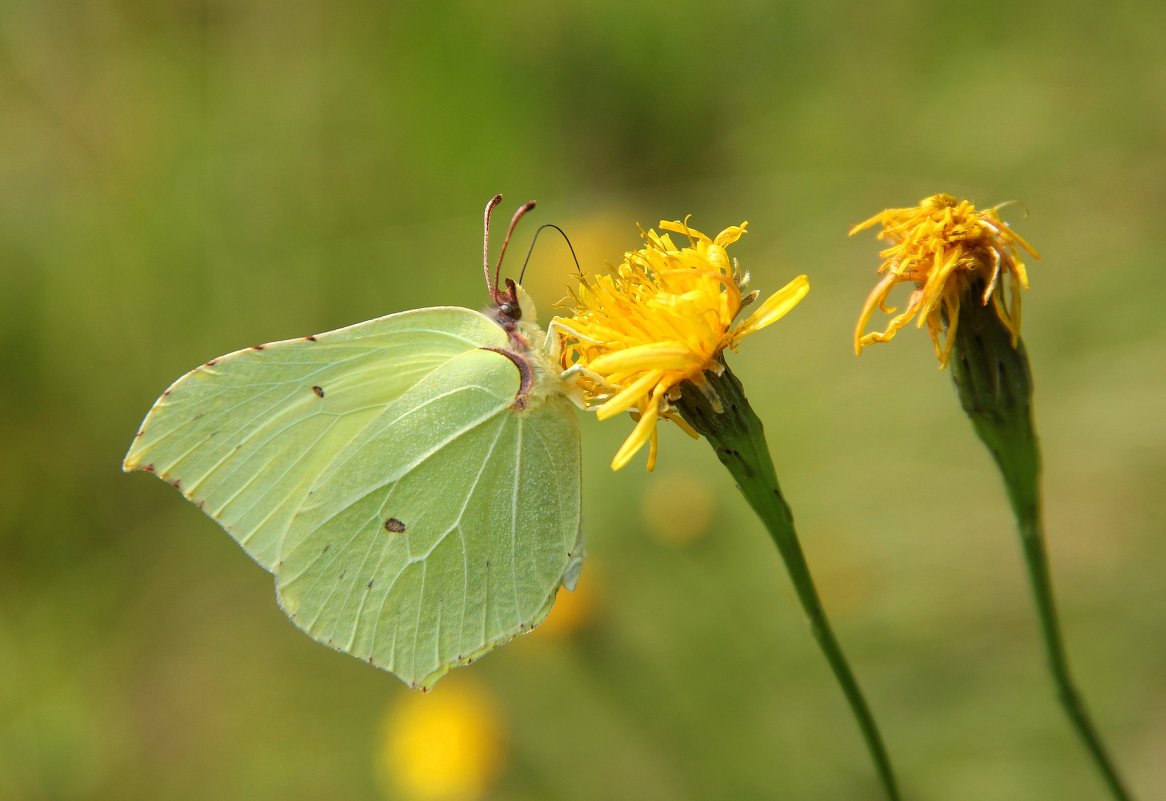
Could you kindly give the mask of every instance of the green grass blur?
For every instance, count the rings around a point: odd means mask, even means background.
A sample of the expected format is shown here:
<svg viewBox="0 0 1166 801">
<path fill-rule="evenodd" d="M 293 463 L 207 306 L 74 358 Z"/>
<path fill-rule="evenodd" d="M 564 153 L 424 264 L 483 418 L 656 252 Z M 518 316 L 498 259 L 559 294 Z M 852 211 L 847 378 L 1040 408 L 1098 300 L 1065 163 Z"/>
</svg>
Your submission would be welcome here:
<svg viewBox="0 0 1166 801">
<path fill-rule="evenodd" d="M 1005 215 L 1041 252 L 1025 302 L 1025 339 L 1034 365 L 1051 556 L 1068 645 L 1081 690 L 1138 797 L 1166 797 L 1166 513 L 1166 393 L 1162 214 L 1166 204 L 1166 6 L 1147 2 L 1067 6 L 1063 3 L 729 2 L 686 11 L 666 2 L 448 4 L 248 0 L 4 0 L 0 5 L 0 785 L 0 800 L 383 798 L 374 771 L 382 714 L 408 692 L 392 677 L 310 642 L 275 607 L 270 580 L 223 532 L 162 482 L 118 469 L 142 415 L 167 383 L 206 359 L 249 344 L 317 332 L 406 308 L 486 303 L 479 266 L 481 206 L 496 191 L 507 195 L 501 216 L 532 196 L 541 204 L 517 237 L 509 268 L 516 271 L 535 222 L 554 221 L 570 232 L 586 269 L 599 269 L 639 243 L 635 224 L 686 215 L 709 234 L 748 218 L 751 232 L 734 250 L 763 293 L 806 271 L 814 289 L 785 321 L 749 340 L 731 361 L 760 414 L 827 608 L 875 711 L 910 800 L 1102 799 L 1105 793 L 1058 709 L 1047 681 L 1017 543 L 999 480 L 918 330 L 854 359 L 850 332 L 879 260 L 872 235 L 846 239 L 849 224 L 941 190 L 989 204 L 1020 199 Z M 516 642 L 468 669 L 498 697 L 509 732 L 509 757 L 490 799 L 876 799 L 880 794 L 855 726 L 805 626 L 775 551 L 705 444 L 663 429 L 658 472 L 606 467 L 631 422 L 584 420 L 584 502 L 595 604 L 589 626 L 571 637 Z M 696 481 L 710 488 L 708 530 L 683 544 L 652 536 L 672 486 Z M 561 241 L 541 239 L 525 283 L 548 318 L 573 269 Z"/>
</svg>

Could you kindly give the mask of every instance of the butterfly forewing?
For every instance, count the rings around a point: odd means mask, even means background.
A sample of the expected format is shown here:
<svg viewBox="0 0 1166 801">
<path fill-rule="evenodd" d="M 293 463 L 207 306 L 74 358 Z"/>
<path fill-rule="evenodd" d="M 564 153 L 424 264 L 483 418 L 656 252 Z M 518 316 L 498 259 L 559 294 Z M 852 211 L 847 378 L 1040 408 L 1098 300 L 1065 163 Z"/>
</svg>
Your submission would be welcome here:
<svg viewBox="0 0 1166 801">
<path fill-rule="evenodd" d="M 125 469 L 146 469 L 175 484 L 183 494 L 221 524 L 264 567 L 271 570 L 292 517 L 315 480 L 326 470 L 338 453 L 389 405 L 424 377 L 456 355 L 481 346 L 504 346 L 506 333 L 481 314 L 451 306 L 400 313 L 308 338 L 279 342 L 236 352 L 212 361 L 183 376 L 154 404 L 125 460 Z"/>
</svg>

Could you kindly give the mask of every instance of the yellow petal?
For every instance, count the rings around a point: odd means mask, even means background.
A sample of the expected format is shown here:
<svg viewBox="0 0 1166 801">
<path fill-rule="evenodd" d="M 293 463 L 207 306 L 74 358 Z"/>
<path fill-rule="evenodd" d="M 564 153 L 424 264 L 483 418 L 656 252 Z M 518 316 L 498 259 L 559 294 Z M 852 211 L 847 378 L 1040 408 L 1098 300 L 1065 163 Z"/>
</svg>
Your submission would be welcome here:
<svg viewBox="0 0 1166 801">
<path fill-rule="evenodd" d="M 676 424 L 686 434 L 691 438 L 695 440 L 700 438 L 699 433 L 686 421 L 674 412 L 664 415 L 665 418 Z"/>
<path fill-rule="evenodd" d="M 632 407 L 641 399 L 647 396 L 650 391 L 663 376 L 664 370 L 650 370 L 630 385 L 623 388 L 596 410 L 596 417 L 600 420 L 606 420 Z"/>
<path fill-rule="evenodd" d="M 683 234 L 688 237 L 694 243 L 703 242 L 707 243 L 712 241 L 706 235 L 699 231 L 688 226 L 686 217 L 686 221 L 671 221 L 661 220 L 658 227 L 663 230 Z"/>
<path fill-rule="evenodd" d="M 713 241 L 717 246 L 724 247 L 737 241 L 743 235 L 747 232 L 748 221 L 744 221 L 740 226 L 731 226 L 725 229 L 718 234 Z"/>
<path fill-rule="evenodd" d="M 886 309 L 885 302 L 887 296 L 896 282 L 898 277 L 892 273 L 884 276 L 868 296 L 861 311 L 854 335 L 855 354 L 860 356 L 864 345 L 870 344 L 864 332 L 876 308 Z"/>
<path fill-rule="evenodd" d="M 653 404 L 641 410 L 641 416 L 632 432 L 618 450 L 611 464 L 611 470 L 618 470 L 625 466 L 634 456 L 649 440 L 655 431 L 655 425 L 658 415 L 657 407 Z"/>
<path fill-rule="evenodd" d="M 783 317 L 803 299 L 810 290 L 808 277 L 803 274 L 772 295 L 734 330 L 733 339 L 738 340 L 773 323 Z"/>
<path fill-rule="evenodd" d="M 886 212 L 880 212 L 870 218 L 851 227 L 847 236 L 854 236 L 855 234 L 874 226 L 882 221 Z"/>
<path fill-rule="evenodd" d="M 717 271 L 725 273 L 731 273 L 731 262 L 724 247 L 718 244 L 714 243 L 707 246 L 704 253 L 704 257 L 708 264 L 714 267 Z"/>
<path fill-rule="evenodd" d="M 647 472 L 653 472 L 656 463 L 658 452 L 658 429 L 653 426 L 649 439 L 649 453 L 646 465 Z"/>
<path fill-rule="evenodd" d="M 591 370 L 603 374 L 651 369 L 662 370 L 684 370 L 701 358 L 681 342 L 658 342 L 634 346 L 598 356 L 589 365 Z"/>
</svg>

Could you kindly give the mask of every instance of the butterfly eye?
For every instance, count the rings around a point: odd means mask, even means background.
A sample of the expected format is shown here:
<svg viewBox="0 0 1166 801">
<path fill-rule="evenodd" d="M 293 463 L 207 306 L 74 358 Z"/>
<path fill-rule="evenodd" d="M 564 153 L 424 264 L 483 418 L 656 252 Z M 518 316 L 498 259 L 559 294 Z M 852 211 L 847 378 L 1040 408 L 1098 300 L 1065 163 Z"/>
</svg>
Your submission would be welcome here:
<svg viewBox="0 0 1166 801">
<path fill-rule="evenodd" d="M 494 298 L 497 317 L 503 325 L 521 320 L 523 315 L 523 305 L 519 295 L 519 289 L 513 279 L 505 278 L 506 291 L 497 291 Z"/>
<path fill-rule="evenodd" d="M 498 304 L 498 311 L 499 315 L 515 321 L 520 320 L 522 315 L 521 307 L 517 302 L 507 299 Z"/>
</svg>

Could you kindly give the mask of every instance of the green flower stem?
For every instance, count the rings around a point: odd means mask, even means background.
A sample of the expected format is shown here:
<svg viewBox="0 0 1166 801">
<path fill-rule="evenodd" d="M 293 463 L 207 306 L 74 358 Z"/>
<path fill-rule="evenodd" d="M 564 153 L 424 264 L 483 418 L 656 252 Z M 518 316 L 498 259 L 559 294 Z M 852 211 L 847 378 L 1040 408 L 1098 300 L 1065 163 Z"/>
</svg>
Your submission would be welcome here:
<svg viewBox="0 0 1166 801">
<path fill-rule="evenodd" d="M 991 453 L 1000 470 L 1017 524 L 1048 662 L 1061 706 L 1079 735 L 1114 798 L 1123 801 L 1131 799 L 1072 681 L 1055 605 L 1042 520 L 1039 484 L 1040 455 L 1031 412 L 1032 384 L 1028 359 L 1022 341 L 1013 348 L 1010 334 L 1000 322 L 993 308 L 979 303 L 977 297 L 968 296 L 962 301 L 957 325 L 952 374 L 961 403 L 977 433 Z"/>
<path fill-rule="evenodd" d="M 712 445 L 718 457 L 733 476 L 746 500 L 766 526 L 784 562 L 814 636 L 849 702 L 888 798 L 894 801 L 900 799 L 890 762 L 874 719 L 830 625 L 818 595 L 794 528 L 792 513 L 781 492 L 760 421 L 749 405 L 740 383 L 726 366 L 719 376 L 710 371 L 704 374 L 710 385 L 708 393 L 687 381 L 681 387 L 682 396 L 675 406 L 683 418 Z"/>
</svg>

